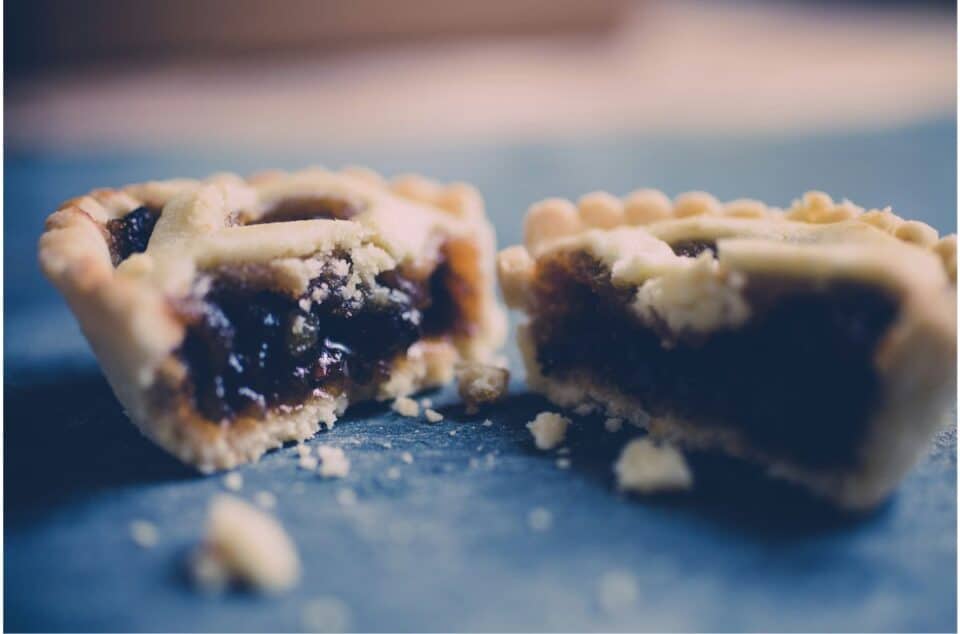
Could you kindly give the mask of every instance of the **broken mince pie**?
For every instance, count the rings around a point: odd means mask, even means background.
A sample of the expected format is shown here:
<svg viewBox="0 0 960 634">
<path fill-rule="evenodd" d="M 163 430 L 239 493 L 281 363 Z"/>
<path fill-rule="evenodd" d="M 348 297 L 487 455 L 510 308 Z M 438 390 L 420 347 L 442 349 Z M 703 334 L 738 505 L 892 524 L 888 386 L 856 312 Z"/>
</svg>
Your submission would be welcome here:
<svg viewBox="0 0 960 634">
<path fill-rule="evenodd" d="M 845 508 L 865 508 L 880 502 L 926 449 L 953 394 L 956 374 L 956 235 L 940 238 L 929 225 L 900 219 L 888 209 L 865 211 L 849 202 L 836 203 L 823 193 L 809 192 L 785 212 L 748 199 L 721 204 L 708 194 L 692 192 L 671 201 L 658 191 L 641 190 L 622 200 L 600 192 L 583 197 L 577 205 L 554 198 L 532 206 L 525 220 L 525 245 L 505 249 L 498 258 L 500 280 L 507 302 L 529 316 L 518 334 L 530 386 L 560 406 L 596 409 L 647 428 L 653 436 L 698 449 L 714 449 L 766 465 L 772 474 L 792 480 Z"/>
<path fill-rule="evenodd" d="M 100 190 L 70 201 L 50 217 L 39 247 L 42 269 L 67 298 L 121 403 L 144 433 L 171 453 L 204 471 L 233 467 L 289 440 L 303 440 L 336 420 L 349 404 L 368 399 L 387 399 L 448 382 L 459 360 L 484 360 L 502 341 L 506 321 L 496 303 L 493 285 L 494 238 L 477 191 L 463 183 L 443 186 L 412 175 L 387 184 L 374 172 L 356 168 L 336 173 L 315 168 L 295 173 L 268 172 L 246 180 L 223 174 L 204 181 L 179 180 L 147 183 L 116 190 Z"/>
</svg>

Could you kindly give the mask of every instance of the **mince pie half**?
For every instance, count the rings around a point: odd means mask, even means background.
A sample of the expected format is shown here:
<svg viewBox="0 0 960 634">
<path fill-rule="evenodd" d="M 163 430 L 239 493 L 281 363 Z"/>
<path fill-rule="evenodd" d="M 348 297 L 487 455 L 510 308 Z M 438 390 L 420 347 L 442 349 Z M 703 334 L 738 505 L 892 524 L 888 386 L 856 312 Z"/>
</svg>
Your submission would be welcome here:
<svg viewBox="0 0 960 634">
<path fill-rule="evenodd" d="M 525 245 L 508 248 L 499 255 L 499 275 L 507 302 L 528 316 L 518 335 L 530 386 L 560 406 L 596 409 L 647 428 L 652 435 L 696 449 L 713 449 L 763 464 L 774 474 L 792 480 L 846 508 L 864 508 L 880 502 L 926 449 L 953 397 L 956 374 L 956 235 L 940 238 L 929 225 L 896 217 L 889 209 L 865 211 L 848 201 L 836 203 L 823 193 L 810 192 L 785 212 L 748 199 L 722 204 L 706 193 L 687 193 L 672 201 L 656 190 L 641 190 L 622 200 L 600 192 L 583 197 L 577 205 L 556 198 L 533 205 L 525 220 Z"/>
<path fill-rule="evenodd" d="M 234 467 L 285 441 L 305 439 L 336 420 L 349 404 L 363 400 L 391 398 L 450 381 L 457 361 L 486 359 L 502 340 L 506 325 L 493 291 L 494 237 L 476 190 L 462 183 L 443 186 L 418 177 L 404 177 L 387 184 L 374 172 L 357 168 L 334 172 L 314 168 L 295 173 L 268 172 L 245 179 L 221 174 L 203 181 L 177 180 L 132 185 L 119 190 L 98 190 L 66 203 L 48 219 L 38 252 L 43 270 L 66 297 L 121 403 L 142 432 L 173 454 L 203 471 Z"/>
</svg>

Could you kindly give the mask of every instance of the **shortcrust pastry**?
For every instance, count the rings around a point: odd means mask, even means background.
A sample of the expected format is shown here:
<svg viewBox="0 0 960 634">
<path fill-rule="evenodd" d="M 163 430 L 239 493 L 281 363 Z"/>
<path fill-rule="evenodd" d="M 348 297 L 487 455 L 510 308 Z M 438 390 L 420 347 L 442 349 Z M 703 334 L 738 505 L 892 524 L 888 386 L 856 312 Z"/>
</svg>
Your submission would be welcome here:
<svg viewBox="0 0 960 634">
<path fill-rule="evenodd" d="M 368 399 L 390 399 L 450 381 L 457 362 L 487 359 L 502 340 L 506 321 L 496 302 L 493 285 L 494 237 L 477 191 L 464 184 L 441 185 L 416 176 L 401 177 L 388 184 L 376 173 L 356 167 L 335 172 L 318 168 L 292 173 L 270 172 L 243 179 L 226 173 L 202 181 L 172 180 L 99 190 L 67 202 L 49 218 L 38 249 L 42 268 L 67 299 L 119 399 L 139 428 L 162 447 L 206 472 L 252 460 L 285 441 L 305 439 L 335 420 L 349 404 Z"/>
<path fill-rule="evenodd" d="M 764 464 L 774 474 L 794 481 L 846 508 L 861 508 L 880 503 L 927 447 L 954 392 L 956 372 L 956 235 L 941 237 L 924 223 L 903 220 L 888 209 L 867 211 L 847 201 L 837 203 L 821 192 L 809 192 L 784 211 L 749 199 L 722 204 L 702 191 L 683 194 L 672 201 L 657 190 L 641 190 L 622 200 L 605 193 L 588 194 L 576 204 L 556 198 L 533 205 L 525 220 L 525 245 L 506 248 L 498 258 L 500 281 L 508 303 L 528 315 L 518 334 L 530 387 L 564 408 L 593 409 L 647 428 L 652 436 L 692 448 L 714 449 Z"/>
</svg>

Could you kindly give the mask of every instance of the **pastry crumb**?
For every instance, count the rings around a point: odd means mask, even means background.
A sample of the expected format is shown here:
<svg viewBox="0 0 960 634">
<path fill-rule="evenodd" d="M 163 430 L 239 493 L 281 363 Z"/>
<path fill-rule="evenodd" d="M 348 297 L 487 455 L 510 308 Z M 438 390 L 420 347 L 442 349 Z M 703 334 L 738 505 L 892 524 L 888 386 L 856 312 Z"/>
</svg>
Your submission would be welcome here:
<svg viewBox="0 0 960 634">
<path fill-rule="evenodd" d="M 298 465 L 301 469 L 312 471 L 316 469 L 319 463 L 318 459 L 311 455 L 306 455 L 300 457 Z"/>
<path fill-rule="evenodd" d="M 609 613 L 620 612 L 628 608 L 636 602 L 637 594 L 637 583 L 635 578 L 631 573 L 621 570 L 612 570 L 603 574 L 600 580 L 598 590 L 598 600 L 602 609 Z"/>
<path fill-rule="evenodd" d="M 691 472 L 683 455 L 673 447 L 665 444 L 661 445 L 654 444 L 649 438 L 634 439 L 625 446 L 614 468 L 618 482 L 618 486 L 621 490 L 642 493 L 651 493 L 688 490 L 692 487 L 693 481 Z"/>
<path fill-rule="evenodd" d="M 452 437 L 457 435 L 457 430 L 451 430 L 447 433 Z"/>
<path fill-rule="evenodd" d="M 489 419 L 487 419 L 483 421 L 482 425 L 485 427 L 489 427 L 493 426 L 493 421 Z"/>
<path fill-rule="evenodd" d="M 263 592 L 276 592 L 290 588 L 299 580 L 300 564 L 295 545 L 276 519 L 235 496 L 220 493 L 210 503 L 203 542 L 189 562 L 191 575 L 200 589 L 212 591 L 222 590 L 231 582 L 241 583 L 252 589 Z"/>
<path fill-rule="evenodd" d="M 425 410 L 424 414 L 427 420 L 431 423 L 438 423 L 444 420 L 444 416 L 439 412 L 435 410 L 429 408 Z"/>
<path fill-rule="evenodd" d="M 400 397 L 395 399 L 392 405 L 393 412 L 394 411 L 402 416 L 412 418 L 419 416 L 420 408 L 419 404 L 414 400 L 408 397 Z"/>
<path fill-rule="evenodd" d="M 545 532 L 551 528 L 553 521 L 553 515 L 548 509 L 541 507 L 536 507 L 529 512 L 527 520 L 529 528 L 536 532 Z"/>
<path fill-rule="evenodd" d="M 574 413 L 581 416 L 585 416 L 590 414 L 596 410 L 596 406 L 591 403 L 581 403 L 574 408 Z"/>
<path fill-rule="evenodd" d="M 471 414 L 477 413 L 482 406 L 498 401 L 506 395 L 510 376 L 509 370 L 505 368 L 474 362 L 459 363 L 456 369 L 458 383 L 458 392 L 465 405 L 466 413 Z"/>
<path fill-rule="evenodd" d="M 272 493 L 268 491 L 260 491 L 255 496 L 255 501 L 257 505 L 264 509 L 273 509 L 276 505 L 276 496 Z"/>
<path fill-rule="evenodd" d="M 606 419 L 604 423 L 605 430 L 611 433 L 615 433 L 621 430 L 623 426 L 623 420 L 620 418 L 611 417 Z"/>
<path fill-rule="evenodd" d="M 151 548 L 157 544 L 159 536 L 156 525 L 151 522 L 144 520 L 134 520 L 129 525 L 131 539 L 142 548 Z"/>
<path fill-rule="evenodd" d="M 299 443 L 296 447 L 296 451 L 299 457 L 302 458 L 310 455 L 312 449 L 307 445 L 303 443 Z"/>
<path fill-rule="evenodd" d="M 420 399 L 420 406 L 425 409 L 433 407 L 433 403 L 432 399 L 428 398 L 424 398 Z"/>
<path fill-rule="evenodd" d="M 336 597 L 317 597 L 305 603 L 301 612 L 301 620 L 304 630 L 310 632 L 331 633 L 350 631 L 351 619 L 351 611 L 348 605 Z"/>
<path fill-rule="evenodd" d="M 237 472 L 231 472 L 224 477 L 223 482 L 225 488 L 231 491 L 236 492 L 241 490 L 243 485 L 243 479 L 241 474 Z"/>
<path fill-rule="evenodd" d="M 414 460 L 412 454 L 409 452 L 403 452 L 400 457 L 403 462 L 407 464 L 412 464 Z"/>
<path fill-rule="evenodd" d="M 557 413 L 544 411 L 539 413 L 533 421 L 527 423 L 527 427 L 533 436 L 537 448 L 543 450 L 549 450 L 561 444 L 565 438 L 566 432 L 570 423 L 569 419 Z"/>
<path fill-rule="evenodd" d="M 344 507 L 348 507 L 356 505 L 358 499 L 355 491 L 350 488 L 343 488 L 337 491 L 336 498 L 338 504 Z"/>
<path fill-rule="evenodd" d="M 317 453 L 320 459 L 319 473 L 322 477 L 329 478 L 342 478 L 347 476 L 350 470 L 350 463 L 349 459 L 341 448 L 324 445 L 317 446 Z"/>
<path fill-rule="evenodd" d="M 557 468 L 562 469 L 566 469 L 570 468 L 572 463 L 570 459 L 565 457 L 561 457 L 556 460 L 556 464 Z"/>
</svg>

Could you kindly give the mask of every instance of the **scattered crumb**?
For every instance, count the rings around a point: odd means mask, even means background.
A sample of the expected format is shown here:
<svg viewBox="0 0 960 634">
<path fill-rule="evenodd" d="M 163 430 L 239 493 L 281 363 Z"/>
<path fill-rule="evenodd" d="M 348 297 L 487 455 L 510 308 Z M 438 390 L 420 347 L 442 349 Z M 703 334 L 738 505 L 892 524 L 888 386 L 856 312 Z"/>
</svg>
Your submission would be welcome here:
<svg viewBox="0 0 960 634">
<path fill-rule="evenodd" d="M 558 455 L 569 455 L 571 452 L 570 448 L 565 446 L 558 449 L 557 452 Z"/>
<path fill-rule="evenodd" d="M 635 577 L 630 572 L 619 570 L 613 570 L 603 574 L 599 582 L 598 595 L 599 602 L 604 611 L 611 613 L 619 612 L 630 607 L 637 599 L 637 585 Z"/>
<path fill-rule="evenodd" d="M 238 472 L 230 472 L 224 477 L 223 482 L 226 489 L 236 492 L 242 489 L 243 483 L 242 475 Z"/>
<path fill-rule="evenodd" d="M 321 462 L 319 469 L 319 473 L 322 477 L 329 478 L 343 478 L 350 472 L 350 461 L 341 448 L 324 445 L 317 446 L 317 453 L 320 458 Z"/>
<path fill-rule="evenodd" d="M 457 430 L 451 430 L 448 432 L 450 436 L 456 436 L 457 434 Z"/>
<path fill-rule="evenodd" d="M 332 633 L 349 631 L 352 619 L 350 607 L 341 600 L 335 597 L 317 597 L 304 604 L 301 614 L 301 620 L 304 630 L 309 632 Z"/>
<path fill-rule="evenodd" d="M 435 410 L 431 409 L 426 409 L 424 413 L 427 420 L 431 423 L 438 423 L 445 419 L 443 415 Z"/>
<path fill-rule="evenodd" d="M 131 539 L 139 546 L 143 548 L 150 548 L 156 545 L 158 541 L 158 532 L 155 524 L 144 520 L 134 520 L 129 525 Z"/>
<path fill-rule="evenodd" d="M 485 427 L 490 427 L 493 425 L 493 421 L 489 419 L 487 419 L 483 421 L 482 425 Z"/>
<path fill-rule="evenodd" d="M 299 460 L 299 468 L 307 470 L 312 471 L 316 469 L 319 463 L 318 459 L 311 455 L 302 456 Z"/>
<path fill-rule="evenodd" d="M 556 460 L 556 464 L 557 468 L 562 469 L 566 469 L 570 468 L 571 464 L 572 464 L 570 459 L 565 457 L 561 457 Z"/>
<path fill-rule="evenodd" d="M 413 418 L 419 416 L 420 408 L 416 401 L 407 397 L 399 397 L 392 403 L 392 410 L 401 415 L 401 416 Z"/>
<path fill-rule="evenodd" d="M 272 493 L 268 491 L 261 491 L 256 494 L 254 499 L 258 506 L 265 509 L 273 509 L 276 505 L 276 496 Z"/>
<path fill-rule="evenodd" d="M 567 428 L 571 421 L 568 418 L 552 412 L 542 412 L 537 415 L 535 419 L 527 424 L 527 426 L 534 438 L 537 448 L 544 450 L 552 449 L 564 441 Z"/>
<path fill-rule="evenodd" d="M 458 384 L 458 392 L 465 405 L 467 414 L 474 414 L 479 411 L 480 407 L 500 400 L 506 395 L 510 376 L 509 370 L 505 368 L 474 362 L 459 363 L 456 369 Z"/>
<path fill-rule="evenodd" d="M 401 475 L 400 469 L 394 466 L 387 469 L 386 474 L 387 479 L 395 480 L 400 479 Z"/>
<path fill-rule="evenodd" d="M 595 411 L 596 407 L 594 404 L 588 403 L 581 403 L 574 408 L 574 413 L 581 416 L 585 416 L 590 414 Z"/>
<path fill-rule="evenodd" d="M 354 506 L 357 502 L 357 494 L 352 488 L 342 488 L 337 491 L 336 498 L 338 504 L 345 507 Z"/>
<path fill-rule="evenodd" d="M 409 452 L 403 452 L 400 457 L 403 462 L 407 464 L 412 464 L 414 460 L 412 454 Z"/>
<path fill-rule="evenodd" d="M 529 512 L 527 520 L 530 529 L 537 532 L 545 532 L 551 528 L 553 520 L 553 515 L 548 509 L 541 507 L 536 507 Z"/>
<path fill-rule="evenodd" d="M 285 590 L 293 586 L 299 578 L 300 564 L 295 546 L 283 528 L 274 518 L 242 500 L 231 495 L 221 494 L 214 497 L 210 504 L 203 543 L 190 559 L 190 571 L 195 582 L 201 589 L 214 591 L 223 589 L 230 581 L 237 581 L 263 593 Z"/>
<path fill-rule="evenodd" d="M 420 403 L 421 407 L 426 409 L 428 408 L 432 408 L 433 404 L 433 403 L 432 399 L 428 398 L 421 398 Z"/>
<path fill-rule="evenodd" d="M 620 418 L 608 418 L 605 420 L 604 427 L 608 432 L 615 433 L 621 430 L 623 425 L 623 420 Z"/>
<path fill-rule="evenodd" d="M 296 446 L 297 455 L 301 458 L 311 455 L 311 449 L 307 444 L 301 443 Z"/>
<path fill-rule="evenodd" d="M 382 448 L 387 449 L 392 449 L 393 446 L 391 441 L 387 440 L 383 440 L 378 442 L 378 443 Z"/>
<path fill-rule="evenodd" d="M 648 438 L 634 439 L 625 446 L 618 460 L 614 466 L 620 489 L 644 493 L 687 490 L 691 488 L 693 481 L 692 475 L 683 455 L 670 445 L 656 445 Z"/>
</svg>

